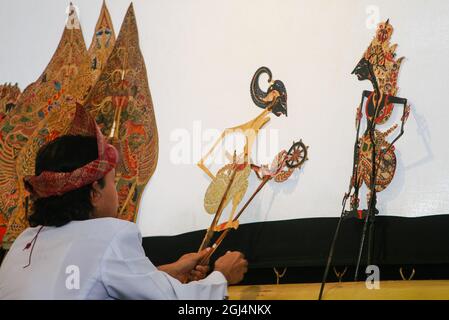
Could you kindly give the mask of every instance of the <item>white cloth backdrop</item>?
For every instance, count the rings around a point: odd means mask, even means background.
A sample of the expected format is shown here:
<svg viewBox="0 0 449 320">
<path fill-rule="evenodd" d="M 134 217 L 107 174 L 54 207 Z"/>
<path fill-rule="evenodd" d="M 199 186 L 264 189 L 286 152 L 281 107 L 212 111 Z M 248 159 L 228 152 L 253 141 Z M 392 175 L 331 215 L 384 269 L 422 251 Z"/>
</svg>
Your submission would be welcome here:
<svg viewBox="0 0 449 320">
<path fill-rule="evenodd" d="M 226 1 L 196 0 L 143 0 L 134 2 L 138 22 L 141 48 L 146 62 L 159 131 L 160 145 L 158 168 L 143 195 L 138 222 L 144 236 L 176 234 L 206 228 L 212 219 L 203 210 L 203 197 L 210 180 L 195 164 L 210 142 L 213 133 L 248 121 L 262 111 L 252 103 L 249 93 L 250 80 L 256 69 L 263 65 L 270 67 L 276 79 L 280 79 L 287 85 L 289 117 L 273 117 L 263 133 L 273 138 L 271 148 L 265 148 L 266 139 L 261 139 L 254 160 L 260 162 L 270 161 L 280 148 L 287 148 L 294 139 L 302 138 L 309 147 L 310 159 L 299 173 L 283 185 L 271 183 L 264 189 L 242 217 L 241 223 L 315 217 L 337 217 L 341 209 L 341 199 L 347 189 L 352 166 L 352 152 L 355 133 L 354 123 L 355 111 L 363 90 L 372 88 L 368 82 L 360 82 L 350 74 L 374 35 L 376 19 L 389 19 L 395 29 L 392 43 L 398 43 L 397 56 L 405 56 L 399 77 L 399 96 L 408 98 L 412 108 L 405 135 L 396 145 L 397 167 L 396 176 L 387 190 L 378 195 L 380 214 L 410 217 L 449 213 L 449 155 L 447 127 L 449 114 L 447 102 L 449 62 L 449 2 L 444 0 L 421 1 L 353 0 L 280 0 Z M 18 0 L 0 0 L 0 82 L 18 82 L 22 89 L 37 78 L 48 62 L 59 40 L 65 20 L 65 10 L 69 1 L 53 0 L 32 1 Z M 101 5 L 100 0 L 77 0 L 85 40 L 88 46 Z M 129 1 L 109 0 L 108 4 L 117 34 Z M 257 181 L 252 177 L 247 196 L 257 187 Z M 181 159 L 176 157 L 183 148 L 189 152 Z"/>
</svg>

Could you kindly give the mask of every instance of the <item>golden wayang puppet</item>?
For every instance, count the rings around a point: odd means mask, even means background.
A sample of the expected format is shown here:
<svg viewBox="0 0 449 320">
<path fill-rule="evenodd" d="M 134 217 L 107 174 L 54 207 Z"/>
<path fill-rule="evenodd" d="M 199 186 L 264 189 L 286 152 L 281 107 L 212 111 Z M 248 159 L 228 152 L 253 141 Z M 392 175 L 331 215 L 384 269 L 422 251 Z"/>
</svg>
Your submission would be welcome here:
<svg viewBox="0 0 449 320">
<path fill-rule="evenodd" d="M 204 205 L 207 213 L 215 215 L 201 245 L 200 250 L 208 246 L 215 231 L 224 231 L 214 246 L 214 250 L 232 228 L 237 229 L 239 225 L 238 219 L 253 198 L 268 181 L 273 179 L 277 182 L 286 181 L 291 175 L 295 168 L 299 168 L 307 159 L 307 147 L 301 141 L 294 143 L 288 152 L 284 150 L 277 155 L 270 166 L 266 165 L 260 166 L 251 163 L 250 156 L 259 131 L 269 122 L 271 113 L 277 116 L 287 115 L 287 93 L 283 82 L 279 80 L 272 80 L 272 72 L 266 67 L 261 67 L 255 72 L 250 85 L 251 96 L 255 104 L 264 110 L 257 117 L 241 125 L 225 129 L 213 146 L 197 164 L 212 180 L 205 194 Z M 235 152 L 231 163 L 224 166 L 214 175 L 205 164 L 206 160 L 210 157 L 214 150 L 225 137 L 233 133 L 242 134 L 246 140 L 243 149 L 243 153 L 238 158 Z M 248 188 L 248 179 L 252 169 L 262 182 L 249 200 L 236 215 L 236 211 Z M 222 224 L 218 224 L 223 210 L 232 200 L 232 206 L 228 221 Z M 268 74 L 269 89 L 265 92 L 259 87 L 259 79 L 262 74 Z"/>
<path fill-rule="evenodd" d="M 396 169 L 395 142 L 404 134 L 404 126 L 410 111 L 407 99 L 396 96 L 398 90 L 397 83 L 399 71 L 404 58 L 397 58 L 395 53 L 397 45 L 391 45 L 390 41 L 393 31 L 393 26 L 387 21 L 379 24 L 375 36 L 352 73 L 356 75 L 359 81 L 369 80 L 373 87 L 372 91 L 365 90 L 362 94 L 362 98 L 356 114 L 356 138 L 354 146 L 353 169 L 348 192 L 344 195 L 342 212 L 332 243 L 323 280 L 319 298 L 321 298 L 341 224 L 342 218 L 355 216 L 360 219 L 364 218 L 364 223 L 355 275 L 355 282 L 357 279 L 358 271 L 363 251 L 368 224 L 370 224 L 368 248 L 368 265 L 372 263 L 374 224 L 375 217 L 378 212 L 376 208 L 377 198 L 376 194 L 388 187 L 394 176 Z M 402 106 L 402 113 L 399 133 L 390 142 L 385 139 L 395 131 L 399 125 L 394 124 L 384 131 L 380 131 L 377 126 L 387 124 L 393 112 L 395 105 Z M 359 210 L 360 203 L 359 192 L 364 183 L 368 189 L 366 210 Z M 359 137 L 364 113 L 366 120 L 366 128 L 361 137 Z M 350 198 L 350 210 L 346 211 L 346 202 Z"/>
</svg>

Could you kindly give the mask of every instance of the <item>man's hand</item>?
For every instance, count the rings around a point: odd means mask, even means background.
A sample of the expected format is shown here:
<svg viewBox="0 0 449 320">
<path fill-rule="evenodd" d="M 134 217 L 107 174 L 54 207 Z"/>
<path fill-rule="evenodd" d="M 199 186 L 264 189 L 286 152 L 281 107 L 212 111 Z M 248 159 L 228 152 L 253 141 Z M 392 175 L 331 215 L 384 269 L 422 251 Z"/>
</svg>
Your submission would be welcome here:
<svg viewBox="0 0 449 320">
<path fill-rule="evenodd" d="M 188 282 L 193 281 L 197 281 L 205 278 L 210 269 L 208 265 L 197 265 L 194 270 L 191 271 Z"/>
<path fill-rule="evenodd" d="M 189 253 L 184 255 L 179 259 L 175 262 L 167 265 L 159 266 L 158 269 L 167 273 L 181 282 L 186 283 L 190 281 L 194 281 L 203 279 L 206 275 L 209 270 L 208 262 L 207 260 L 206 265 L 199 265 L 199 263 L 209 252 L 211 248 L 207 248 L 198 253 Z"/>
<path fill-rule="evenodd" d="M 243 279 L 244 275 L 247 271 L 248 263 L 244 256 L 241 252 L 235 251 L 233 252 L 229 251 L 224 255 L 215 261 L 215 271 L 220 271 L 224 275 L 227 280 L 229 284 L 235 284 L 239 282 Z"/>
</svg>

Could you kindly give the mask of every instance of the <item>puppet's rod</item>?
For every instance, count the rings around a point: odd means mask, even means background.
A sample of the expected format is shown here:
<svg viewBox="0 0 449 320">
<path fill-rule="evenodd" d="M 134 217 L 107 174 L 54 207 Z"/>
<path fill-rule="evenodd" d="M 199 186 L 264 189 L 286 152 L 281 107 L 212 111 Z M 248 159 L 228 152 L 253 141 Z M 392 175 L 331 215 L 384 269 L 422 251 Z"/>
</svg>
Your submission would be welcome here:
<svg viewBox="0 0 449 320">
<path fill-rule="evenodd" d="M 233 171 L 226 189 L 224 193 L 216 213 L 209 229 L 208 229 L 200 247 L 198 251 L 199 252 L 206 248 L 210 241 L 213 235 L 215 227 L 220 217 L 227 199 L 227 196 L 232 185 L 237 171 L 237 167 L 236 169 L 235 164 L 236 153 L 234 151 L 234 156 Z"/>
<path fill-rule="evenodd" d="M 264 177 L 262 182 L 261 182 L 256 190 L 248 200 L 233 220 L 233 222 L 237 221 L 247 207 L 258 193 L 268 181 L 272 179 L 272 176 L 268 176 Z M 208 254 L 201 260 L 200 265 L 205 265 L 216 250 L 218 247 L 222 242 L 231 229 L 232 228 L 229 228 L 225 230 L 215 242 L 212 247 Z"/>
</svg>

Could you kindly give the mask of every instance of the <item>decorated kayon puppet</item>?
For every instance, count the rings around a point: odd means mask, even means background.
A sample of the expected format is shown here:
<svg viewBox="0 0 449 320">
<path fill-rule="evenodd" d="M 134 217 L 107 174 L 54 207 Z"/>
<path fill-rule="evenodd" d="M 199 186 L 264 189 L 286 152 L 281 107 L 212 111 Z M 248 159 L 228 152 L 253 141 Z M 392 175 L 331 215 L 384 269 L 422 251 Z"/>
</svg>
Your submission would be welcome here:
<svg viewBox="0 0 449 320">
<path fill-rule="evenodd" d="M 17 101 L 19 99 L 21 92 L 19 88 L 17 83 L 14 85 L 4 83 L 6 84 L 0 86 L 0 127 L 11 111 L 16 107 Z M 9 215 L 4 214 L 2 210 L 0 210 L 0 249 L 1 247 L 2 240 L 7 228 L 8 224 Z M 5 182 L 5 178 L 3 178 L 4 175 L 8 176 L 7 172 L 1 171 L 0 174 L 0 181 Z M 0 141 L 3 140 L 3 135 L 1 130 L 0 133 Z"/>
<path fill-rule="evenodd" d="M 96 119 L 103 132 L 121 151 L 120 164 L 117 170 L 117 187 L 119 194 L 119 218 L 131 221 L 135 221 L 142 191 L 155 169 L 157 162 L 158 136 L 143 57 L 139 50 L 137 28 L 132 5 L 128 8 L 117 43 L 108 10 L 103 3 L 90 48 L 86 50 L 76 12 L 72 4 L 61 41 L 51 61 L 40 78 L 22 93 L 16 107 L 12 108 L 0 129 L 0 209 L 8 225 L 2 246 L 7 249 L 14 240 L 28 225 L 26 217 L 29 202 L 28 193 L 23 186 L 23 176 L 34 174 L 34 160 L 38 149 L 45 143 L 54 139 L 67 130 L 78 104 L 82 104 Z"/>
<path fill-rule="evenodd" d="M 81 63 L 87 56 L 87 52 L 76 11 L 71 3 L 66 24 L 59 44 L 49 63 L 39 78 L 25 89 L 18 99 L 15 107 L 10 110 L 0 127 L 0 211 L 8 221 L 8 227 L 2 243 L 3 248 L 7 249 L 18 235 L 28 226 L 25 217 L 27 193 L 23 184 L 23 176 L 29 173 L 30 168 L 34 168 L 34 159 L 30 156 L 34 153 L 27 147 L 36 136 L 49 135 L 48 127 L 44 124 L 48 119 L 50 114 L 59 111 L 66 111 L 63 107 L 67 102 L 70 83 L 77 76 Z"/>
<path fill-rule="evenodd" d="M 248 179 L 252 169 L 256 172 L 259 178 L 271 177 L 267 181 L 276 176 L 277 182 L 286 181 L 295 168 L 299 168 L 307 158 L 307 147 L 300 141 L 293 144 L 289 151 L 282 151 L 276 158 L 271 167 L 265 166 L 258 166 L 251 163 L 250 158 L 253 146 L 260 130 L 270 119 L 270 112 L 278 116 L 287 115 L 287 93 L 283 82 L 279 80 L 272 80 L 272 72 L 266 67 L 262 67 L 257 70 L 252 79 L 250 89 L 253 102 L 259 107 L 263 109 L 262 113 L 255 118 L 241 125 L 226 129 L 210 149 L 199 162 L 198 165 L 212 180 L 205 194 L 204 205 L 207 213 L 215 215 L 213 220 L 203 240 L 200 250 L 208 246 L 214 232 L 231 229 L 237 229 L 239 225 L 238 218 L 236 219 L 235 213 L 248 188 Z M 244 135 L 245 143 L 242 154 L 238 156 L 234 153 L 232 163 L 223 166 L 215 175 L 205 166 L 205 162 L 219 144 L 227 136 L 235 133 Z M 218 225 L 223 209 L 232 201 L 231 211 L 227 222 Z M 259 87 L 259 79 L 262 74 L 268 74 L 269 89 L 265 92 Z"/>
<path fill-rule="evenodd" d="M 111 18 L 105 2 L 104 1 L 95 27 L 94 34 L 89 47 L 87 56 L 81 63 L 77 76 L 73 79 L 69 85 L 69 93 L 71 96 L 72 100 L 84 105 L 84 102 L 92 88 L 97 81 L 101 73 L 107 62 L 109 56 L 116 42 L 116 38 Z"/>
<path fill-rule="evenodd" d="M 156 168 L 158 156 L 158 135 L 153 106 L 144 59 L 140 50 L 137 24 L 132 3 L 126 13 L 117 40 L 97 81 L 85 100 L 85 108 L 94 116 L 104 135 L 108 137 L 110 143 L 117 147 L 121 155 L 121 160 L 116 172 L 116 185 L 119 197 L 119 218 L 130 221 L 136 221 L 139 204 L 143 190 L 153 174 Z M 101 38 L 105 46 L 109 43 L 104 33 L 108 30 L 103 28 L 96 35 L 102 34 Z M 94 38 L 95 43 L 100 38 Z"/>
<path fill-rule="evenodd" d="M 395 52 L 397 45 L 390 45 L 390 39 L 394 29 L 388 21 L 379 24 L 375 37 L 352 73 L 356 75 L 359 81 L 369 80 L 373 87 L 373 91 L 363 91 L 361 103 L 357 110 L 356 118 L 357 138 L 355 147 L 354 166 L 351 181 L 350 200 L 351 210 L 356 211 L 360 206 L 359 191 L 363 183 L 371 190 L 374 184 L 376 193 L 384 190 L 391 182 L 394 176 L 396 168 L 396 160 L 394 144 L 402 135 L 404 131 L 404 125 L 409 114 L 409 107 L 406 99 L 397 97 L 396 94 L 398 90 L 397 83 L 398 75 L 403 57 L 397 59 Z M 393 112 L 395 104 L 401 105 L 403 109 L 399 134 L 389 143 L 386 138 L 397 129 L 398 124 L 394 124 L 383 132 L 377 129 L 376 126 L 386 124 Z M 366 122 L 366 129 L 360 138 L 359 135 L 363 114 L 365 114 Z M 367 196 L 367 202 L 369 205 L 371 192 Z M 373 154 L 373 147 L 376 148 Z M 375 153 L 375 160 L 372 158 Z"/>
</svg>

